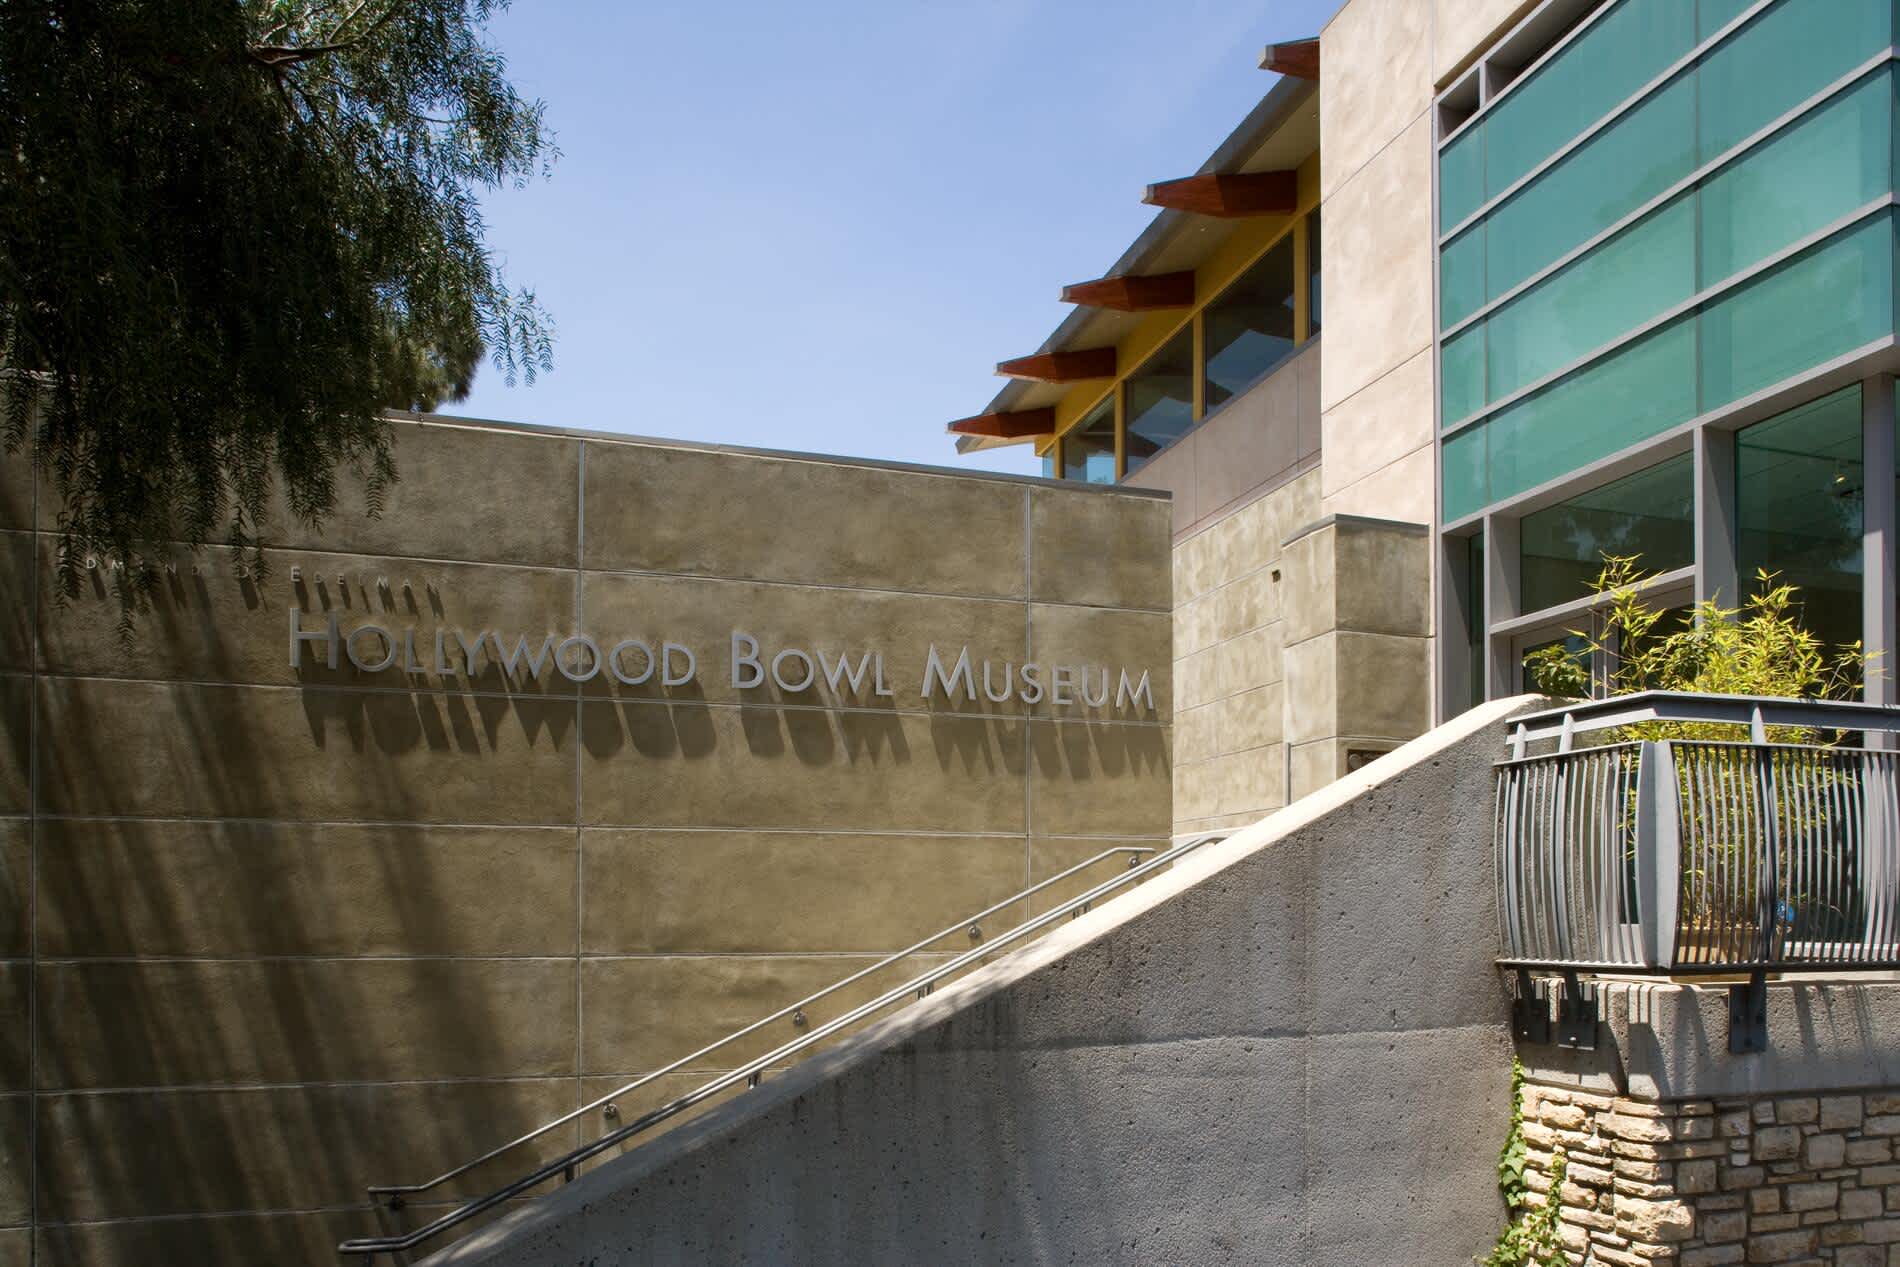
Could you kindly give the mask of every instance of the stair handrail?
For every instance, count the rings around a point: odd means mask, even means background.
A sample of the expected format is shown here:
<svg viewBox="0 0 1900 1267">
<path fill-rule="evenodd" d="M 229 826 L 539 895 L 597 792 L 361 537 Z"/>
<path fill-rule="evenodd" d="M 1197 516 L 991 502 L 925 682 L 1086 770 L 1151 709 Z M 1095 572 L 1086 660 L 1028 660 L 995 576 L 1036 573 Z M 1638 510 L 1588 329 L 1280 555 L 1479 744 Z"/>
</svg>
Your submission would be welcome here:
<svg viewBox="0 0 1900 1267">
<path fill-rule="evenodd" d="M 745 1080 L 754 1086 L 768 1068 L 910 995 L 925 997 L 937 981 L 1068 916 L 1080 915 L 1102 896 L 1154 873 L 1203 845 L 1225 838 L 1229 831 L 1192 834 L 1161 852 L 1150 846 L 1118 846 L 1106 850 L 950 926 L 740 1030 L 430 1180 L 419 1184 L 371 1186 L 367 1193 L 398 1210 L 416 1193 L 429 1191 L 688 1064 L 955 933 L 977 925 L 980 920 L 1116 855 L 1130 855 L 1129 869 L 978 946 L 964 952 L 803 1035 L 671 1101 L 481 1197 L 463 1203 L 427 1224 L 403 1234 L 347 1239 L 338 1245 L 339 1254 L 367 1256 L 402 1253 L 559 1175 L 571 1181 L 577 1166 Z M 1140 854 L 1158 855 L 1141 862 Z"/>
</svg>

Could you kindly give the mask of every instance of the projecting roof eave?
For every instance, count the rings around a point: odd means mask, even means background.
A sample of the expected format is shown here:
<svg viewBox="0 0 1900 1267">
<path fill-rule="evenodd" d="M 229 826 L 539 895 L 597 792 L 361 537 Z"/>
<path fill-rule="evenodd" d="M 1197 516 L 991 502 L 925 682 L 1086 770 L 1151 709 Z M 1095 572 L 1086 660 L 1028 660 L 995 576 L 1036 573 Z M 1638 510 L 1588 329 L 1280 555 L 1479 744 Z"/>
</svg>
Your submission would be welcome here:
<svg viewBox="0 0 1900 1267">
<path fill-rule="evenodd" d="M 1318 93 L 1317 82 L 1283 75 L 1194 174 L 1236 170 Z M 1143 273 L 1185 225 L 1198 218 L 1187 212 L 1164 210 L 1158 213 L 1103 276 Z M 1074 308 L 1038 348 L 1037 355 L 1064 350 L 1096 314 L 1092 308 Z M 980 412 L 986 414 L 1013 411 L 1036 384 L 1013 380 L 1005 384 Z M 1032 440 L 959 436 L 956 447 L 960 454 L 1027 443 Z"/>
</svg>

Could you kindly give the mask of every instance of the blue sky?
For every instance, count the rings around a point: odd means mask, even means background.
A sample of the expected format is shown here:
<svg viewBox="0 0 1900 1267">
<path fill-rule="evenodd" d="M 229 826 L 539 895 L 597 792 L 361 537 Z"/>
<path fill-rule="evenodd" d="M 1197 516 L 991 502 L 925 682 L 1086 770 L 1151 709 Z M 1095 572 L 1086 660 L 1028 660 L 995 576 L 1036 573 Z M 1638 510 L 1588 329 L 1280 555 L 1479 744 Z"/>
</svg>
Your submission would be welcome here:
<svg viewBox="0 0 1900 1267">
<path fill-rule="evenodd" d="M 1101 275 L 1153 214 L 1138 201 L 1145 183 L 1190 173 L 1274 82 L 1256 67 L 1262 44 L 1316 33 L 1339 0 L 951 0 L 819 0 L 818 4 L 521 0 L 491 28 L 522 93 L 543 98 L 562 153 L 549 181 L 488 196 L 489 241 L 513 283 L 532 285 L 558 325 L 554 373 L 512 390 L 489 365 L 454 414 L 649 435 L 1026 472 L 1035 465 L 1026 447 L 958 459 L 942 425 L 988 403 L 996 360 L 1031 352 L 1069 309 L 1055 300 L 1061 284 Z"/>
</svg>

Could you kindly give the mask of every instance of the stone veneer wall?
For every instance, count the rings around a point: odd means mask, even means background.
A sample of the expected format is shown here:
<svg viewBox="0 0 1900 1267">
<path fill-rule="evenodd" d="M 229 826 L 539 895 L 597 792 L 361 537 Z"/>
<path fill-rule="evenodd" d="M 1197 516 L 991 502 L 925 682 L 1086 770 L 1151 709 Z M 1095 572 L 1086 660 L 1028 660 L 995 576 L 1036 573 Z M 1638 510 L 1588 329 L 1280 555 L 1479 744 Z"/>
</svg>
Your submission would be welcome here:
<svg viewBox="0 0 1900 1267">
<path fill-rule="evenodd" d="M 1531 1154 L 1526 1176 L 1539 1204 L 1547 1199 L 1553 1150 L 1563 1148 L 1569 1164 L 1559 1214 L 1572 1261 L 1618 1266 L 1715 1267 L 1728 1264 L 1793 1264 L 1804 1267 L 1900 1267 L 1900 1169 L 1894 1148 L 1900 1136 L 1900 1088 L 1839 1093 L 1657 1102 L 1532 1083 L 1526 1086 L 1524 1134 Z"/>
<path fill-rule="evenodd" d="M 396 427 L 400 480 L 379 519 L 347 503 L 318 534 L 279 514 L 263 525 L 270 575 L 236 575 L 221 552 L 182 562 L 124 648 L 100 569 L 69 602 L 55 602 L 50 508 L 23 460 L 0 466 L 0 963 L 0 1264 L 333 1263 L 336 1240 L 374 1228 L 363 1186 L 431 1176 L 1110 845 L 1155 844 L 1169 831 L 1169 514 L 1166 500 L 1133 492 L 438 420 Z M 307 618 L 415 626 L 418 656 L 433 659 L 431 628 L 676 639 L 700 652 L 700 678 L 670 691 L 465 664 L 451 644 L 447 674 L 288 665 L 290 605 Z M 1152 666 L 1154 711 L 957 704 L 919 695 L 924 648 L 932 642 L 978 657 Z M 772 645 L 883 649 L 897 697 L 734 688 L 722 670 L 732 628 Z M 707 1065 L 727 1068 L 795 1035 L 791 1025 Z M 648 1089 L 653 1098 L 687 1088 L 685 1074 Z M 982 923 L 993 933 L 1024 914 L 1009 909 Z"/>
</svg>

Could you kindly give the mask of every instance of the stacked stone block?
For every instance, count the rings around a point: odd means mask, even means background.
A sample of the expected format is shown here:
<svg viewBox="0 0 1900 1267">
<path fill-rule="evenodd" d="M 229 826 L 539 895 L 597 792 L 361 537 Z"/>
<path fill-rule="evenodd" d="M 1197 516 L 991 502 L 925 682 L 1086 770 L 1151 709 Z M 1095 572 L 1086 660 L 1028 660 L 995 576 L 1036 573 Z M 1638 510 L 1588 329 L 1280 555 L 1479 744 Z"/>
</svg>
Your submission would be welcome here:
<svg viewBox="0 0 1900 1267">
<path fill-rule="evenodd" d="M 1573 1263 L 1619 1266 L 1721 1267 L 1730 1264 L 1789 1264 L 1795 1267 L 1900 1267 L 1900 1172 L 1895 1146 L 1900 1137 L 1900 1088 L 1841 1094 L 1659 1102 L 1532 1085 L 1525 1091 L 1524 1134 L 1530 1152 L 1526 1175 L 1534 1205 L 1549 1200 L 1551 1159 L 1562 1148 L 1568 1160 L 1560 1213 L 1564 1242 Z"/>
</svg>

